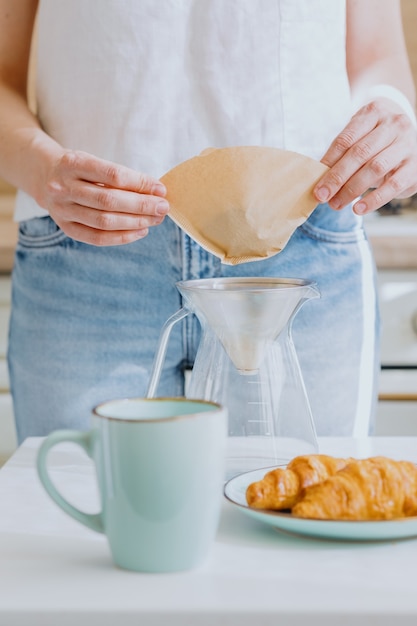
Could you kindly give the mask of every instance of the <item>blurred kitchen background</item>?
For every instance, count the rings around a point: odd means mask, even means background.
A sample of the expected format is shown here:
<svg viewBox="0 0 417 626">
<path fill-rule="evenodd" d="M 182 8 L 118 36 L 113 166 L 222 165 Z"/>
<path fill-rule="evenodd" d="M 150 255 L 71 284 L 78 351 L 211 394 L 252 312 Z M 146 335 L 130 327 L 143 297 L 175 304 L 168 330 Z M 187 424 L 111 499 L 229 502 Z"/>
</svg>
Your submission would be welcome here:
<svg viewBox="0 0 417 626">
<path fill-rule="evenodd" d="M 373 248 L 378 269 L 379 291 L 382 319 L 382 346 L 379 399 L 376 429 L 376 435 L 417 435 L 417 195 L 406 201 L 394 201 L 379 211 L 366 218 L 366 229 Z M 0 179 L 0 464 L 11 455 L 16 447 L 13 413 L 6 365 L 7 333 L 10 305 L 10 275 L 17 236 L 17 227 L 12 218 L 15 190 Z M 414 77 L 417 85 L 417 0 L 401 0 L 407 45 Z M 29 83 L 29 93 L 33 107 L 33 79 L 35 68 L 32 62 Z"/>
</svg>

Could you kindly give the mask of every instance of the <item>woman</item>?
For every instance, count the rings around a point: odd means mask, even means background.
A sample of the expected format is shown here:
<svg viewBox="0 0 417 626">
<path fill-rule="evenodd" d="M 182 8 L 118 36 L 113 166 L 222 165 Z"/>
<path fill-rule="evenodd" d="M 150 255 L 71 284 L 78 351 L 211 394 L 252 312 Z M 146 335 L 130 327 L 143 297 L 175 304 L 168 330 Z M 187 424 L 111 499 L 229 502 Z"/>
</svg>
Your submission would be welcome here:
<svg viewBox="0 0 417 626">
<path fill-rule="evenodd" d="M 0 175 L 20 189 L 15 212 L 21 230 L 14 267 L 9 366 L 19 442 L 29 435 L 42 435 L 57 427 L 86 428 L 91 407 L 107 397 L 144 394 L 161 325 L 180 304 L 175 281 L 212 276 L 290 276 L 317 280 L 322 299 L 305 305 L 296 318 L 294 336 L 319 435 L 361 435 L 371 429 L 378 367 L 377 320 L 373 262 L 360 217 L 396 197 L 406 197 L 417 191 L 417 147 L 414 112 L 414 89 L 404 44 L 398 0 L 237 0 L 225 3 L 221 0 L 105 0 L 0 0 Z M 169 209 L 159 177 L 173 166 L 211 146 L 252 145 L 283 147 L 322 160 L 330 169 L 314 190 L 319 204 L 307 222 L 296 231 L 284 251 L 269 260 L 231 267 L 223 266 L 180 231 L 167 216 Z M 159 393 L 182 394 L 184 368 L 192 364 L 198 339 L 196 321 L 185 323 L 171 341 Z M 30 113 L 26 97 L 27 70 L 31 35 L 38 10 L 37 115 Z"/>
</svg>

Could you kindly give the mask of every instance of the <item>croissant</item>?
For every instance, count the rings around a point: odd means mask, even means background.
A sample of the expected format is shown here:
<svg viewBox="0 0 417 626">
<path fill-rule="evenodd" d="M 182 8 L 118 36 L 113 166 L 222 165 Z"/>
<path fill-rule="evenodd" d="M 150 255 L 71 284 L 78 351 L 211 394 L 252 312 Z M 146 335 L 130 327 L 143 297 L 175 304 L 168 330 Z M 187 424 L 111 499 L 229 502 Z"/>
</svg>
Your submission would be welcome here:
<svg viewBox="0 0 417 626">
<path fill-rule="evenodd" d="M 342 468 L 352 459 L 337 458 L 320 454 L 312 454 L 295 457 L 288 465 L 286 469 L 280 468 L 269 471 L 262 480 L 253 483 L 248 486 L 246 492 L 247 503 L 253 508 L 278 510 L 285 509 L 291 509 L 300 498 L 304 489 L 325 480 Z"/>
<path fill-rule="evenodd" d="M 359 460 L 355 460 L 326 480 L 305 490 L 301 499 L 292 507 L 292 515 L 299 517 L 306 518 L 340 520 L 386 520 L 405 517 L 417 514 L 417 468 L 412 462 L 404 461 L 395 461 L 382 456 Z"/>
</svg>

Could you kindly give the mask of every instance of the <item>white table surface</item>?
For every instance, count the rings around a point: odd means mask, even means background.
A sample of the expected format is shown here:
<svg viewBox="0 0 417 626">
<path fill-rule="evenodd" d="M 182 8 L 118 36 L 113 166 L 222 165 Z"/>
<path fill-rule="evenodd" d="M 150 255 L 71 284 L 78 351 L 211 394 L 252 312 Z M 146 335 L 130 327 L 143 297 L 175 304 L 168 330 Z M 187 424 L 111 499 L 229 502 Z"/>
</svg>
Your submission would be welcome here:
<svg viewBox="0 0 417 626">
<path fill-rule="evenodd" d="M 84 527 L 64 514 L 47 496 L 39 482 L 35 468 L 36 451 L 41 439 L 28 439 L 0 471 L 0 626 L 206 626 L 213 624 L 223 626 L 324 626 L 367 625 L 400 626 L 417 625 L 417 539 L 379 543 L 349 543 L 302 538 L 285 534 L 250 518 L 225 501 L 216 541 L 206 563 L 191 572 L 170 574 L 143 574 L 124 571 L 113 566 L 105 537 Z M 86 511 L 98 510 L 98 502 L 91 462 L 77 448 L 64 444 L 50 453 L 51 473 L 68 498 Z M 417 461 L 417 438 L 381 438 L 362 440 L 328 438 L 320 440 L 321 452 L 362 457 L 380 454 Z"/>
</svg>

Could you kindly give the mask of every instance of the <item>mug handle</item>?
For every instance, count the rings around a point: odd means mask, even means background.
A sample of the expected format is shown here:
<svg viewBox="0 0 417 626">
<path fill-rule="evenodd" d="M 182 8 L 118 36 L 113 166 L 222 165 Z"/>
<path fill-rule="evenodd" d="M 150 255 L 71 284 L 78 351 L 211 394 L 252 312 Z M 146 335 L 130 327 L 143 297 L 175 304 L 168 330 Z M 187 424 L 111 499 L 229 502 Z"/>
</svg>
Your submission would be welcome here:
<svg viewBox="0 0 417 626">
<path fill-rule="evenodd" d="M 82 447 L 87 454 L 91 459 L 92 453 L 93 431 L 86 432 L 66 430 L 60 430 L 52 433 L 44 440 L 39 449 L 37 457 L 37 469 L 40 480 L 45 489 L 54 502 L 69 515 L 89 528 L 100 533 L 104 533 L 104 527 L 103 523 L 102 512 L 95 514 L 84 513 L 68 502 L 59 492 L 51 480 L 47 467 L 47 456 L 50 449 L 59 443 L 64 442 L 72 442 Z"/>
</svg>

